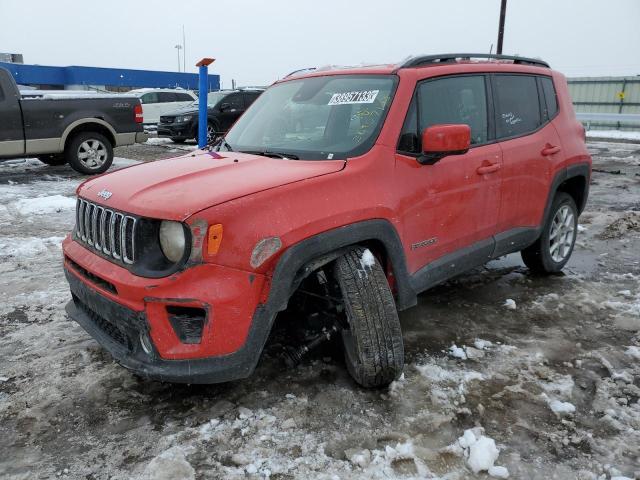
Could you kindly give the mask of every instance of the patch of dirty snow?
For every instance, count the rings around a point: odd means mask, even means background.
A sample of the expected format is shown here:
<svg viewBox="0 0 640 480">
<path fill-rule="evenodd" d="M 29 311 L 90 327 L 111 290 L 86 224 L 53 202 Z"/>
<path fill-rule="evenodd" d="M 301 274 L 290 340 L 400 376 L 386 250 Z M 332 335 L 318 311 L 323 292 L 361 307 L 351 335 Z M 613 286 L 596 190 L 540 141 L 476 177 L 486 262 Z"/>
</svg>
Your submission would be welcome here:
<svg viewBox="0 0 640 480">
<path fill-rule="evenodd" d="M 464 348 L 460 348 L 454 344 L 449 348 L 449 353 L 452 357 L 460 359 L 465 360 L 468 358 Z"/>
<path fill-rule="evenodd" d="M 51 196 L 47 196 L 32 198 L 26 198 L 15 201 L 13 205 L 19 213 L 25 216 L 32 215 L 39 215 L 57 213 L 68 210 L 75 209 L 76 201 L 74 198 L 67 197 L 60 195 L 53 195 Z"/>
<path fill-rule="evenodd" d="M 186 459 L 184 450 L 177 446 L 169 449 L 152 459 L 145 469 L 141 478 L 144 480 L 195 480 L 195 470 Z"/>
<path fill-rule="evenodd" d="M 640 347 L 636 346 L 630 346 L 626 349 L 625 354 L 628 355 L 637 360 L 640 360 Z"/>
<path fill-rule="evenodd" d="M 48 238 L 28 237 L 12 237 L 0 238 L 0 257 L 14 257 L 22 259 L 36 256 L 48 251 L 50 247 L 56 247 L 57 253 L 60 249 L 64 237 L 54 236 Z"/>
<path fill-rule="evenodd" d="M 474 339 L 474 347 L 480 350 L 484 350 L 489 348 L 493 346 L 493 344 L 491 341 L 480 339 Z"/>
<path fill-rule="evenodd" d="M 374 266 L 375 264 L 375 258 L 371 251 L 369 249 L 365 249 L 362 254 L 360 261 L 362 269 L 365 270 Z"/>
<path fill-rule="evenodd" d="M 507 299 L 506 299 L 503 305 L 503 306 L 509 310 L 516 310 L 517 306 L 516 307 L 516 303 L 513 299 L 509 298 Z"/>
<path fill-rule="evenodd" d="M 557 400 L 551 400 L 548 404 L 552 411 L 558 415 L 561 416 L 572 414 L 575 412 L 576 408 L 572 403 L 568 402 L 564 402 Z"/>
<path fill-rule="evenodd" d="M 469 468 L 476 474 L 485 471 L 492 475 L 491 471 L 499 478 L 508 478 L 509 474 L 507 469 L 503 467 L 496 468 L 494 464 L 498 458 L 500 452 L 493 439 L 484 435 L 484 429 L 481 427 L 474 428 L 465 430 L 464 434 L 457 439 L 457 445 L 450 446 L 451 452 L 456 452 L 459 448 L 466 461 Z"/>
</svg>

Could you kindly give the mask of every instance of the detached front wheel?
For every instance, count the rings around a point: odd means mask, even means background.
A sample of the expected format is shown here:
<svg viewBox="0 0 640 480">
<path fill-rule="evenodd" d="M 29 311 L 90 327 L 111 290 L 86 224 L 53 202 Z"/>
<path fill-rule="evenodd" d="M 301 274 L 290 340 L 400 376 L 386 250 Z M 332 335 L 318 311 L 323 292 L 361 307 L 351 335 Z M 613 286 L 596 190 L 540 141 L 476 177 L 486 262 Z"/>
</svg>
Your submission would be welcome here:
<svg viewBox="0 0 640 480">
<path fill-rule="evenodd" d="M 357 383 L 368 388 L 386 386 L 402 374 L 404 363 L 404 351 L 402 334 L 394 299 L 382 267 L 368 249 L 357 248 L 337 259 L 335 265 L 335 275 L 343 297 L 348 327 L 341 332 L 347 367 L 350 373 Z"/>
<path fill-rule="evenodd" d="M 67 161 L 73 169 L 81 173 L 91 175 L 104 173 L 111 165 L 113 161 L 113 147 L 107 138 L 101 134 L 94 132 L 81 132 L 73 137 L 67 144 L 65 148 L 65 157 Z"/>
</svg>

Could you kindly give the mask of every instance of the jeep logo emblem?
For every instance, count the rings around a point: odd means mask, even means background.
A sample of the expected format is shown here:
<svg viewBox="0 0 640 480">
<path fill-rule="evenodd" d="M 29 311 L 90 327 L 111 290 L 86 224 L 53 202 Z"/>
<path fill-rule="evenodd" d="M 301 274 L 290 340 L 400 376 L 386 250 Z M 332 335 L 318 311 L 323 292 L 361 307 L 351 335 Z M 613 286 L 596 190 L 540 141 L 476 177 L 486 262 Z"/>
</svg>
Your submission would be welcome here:
<svg viewBox="0 0 640 480">
<path fill-rule="evenodd" d="M 98 192 L 97 196 L 98 196 L 106 200 L 107 200 L 112 196 L 112 192 L 108 191 L 105 189 L 104 189 L 99 192 Z"/>
</svg>

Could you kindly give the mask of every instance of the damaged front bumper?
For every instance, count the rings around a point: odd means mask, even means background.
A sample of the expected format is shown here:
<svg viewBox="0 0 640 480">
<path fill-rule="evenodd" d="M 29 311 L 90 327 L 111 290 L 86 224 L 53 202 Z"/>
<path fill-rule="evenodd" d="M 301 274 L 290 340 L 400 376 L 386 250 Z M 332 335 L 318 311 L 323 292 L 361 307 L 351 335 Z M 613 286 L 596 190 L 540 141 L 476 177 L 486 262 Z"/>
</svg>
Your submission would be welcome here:
<svg viewBox="0 0 640 480">
<path fill-rule="evenodd" d="M 273 322 L 274 315 L 268 313 L 260 301 L 264 279 L 244 272 L 208 264 L 193 267 L 164 279 L 147 279 L 135 276 L 125 269 L 95 255 L 74 241 L 67 238 L 63 244 L 65 256 L 64 270 L 73 297 L 66 307 L 68 315 L 77 322 L 109 352 L 120 364 L 147 378 L 178 383 L 218 383 L 248 377 L 255 369 Z M 200 315 L 189 315 L 193 311 Z"/>
</svg>

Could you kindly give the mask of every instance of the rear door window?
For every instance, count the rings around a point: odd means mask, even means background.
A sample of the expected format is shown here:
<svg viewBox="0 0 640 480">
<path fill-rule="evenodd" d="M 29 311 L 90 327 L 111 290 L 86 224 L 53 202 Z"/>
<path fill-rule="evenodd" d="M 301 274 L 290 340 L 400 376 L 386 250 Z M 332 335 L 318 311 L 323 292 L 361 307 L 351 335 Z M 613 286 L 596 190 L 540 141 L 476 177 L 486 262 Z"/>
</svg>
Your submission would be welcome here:
<svg viewBox="0 0 640 480">
<path fill-rule="evenodd" d="M 487 108 L 485 78 L 481 75 L 467 75 L 461 76 L 446 77 L 421 83 L 418 88 L 418 112 L 419 132 L 430 126 L 441 124 L 464 124 L 469 125 L 471 132 L 471 144 L 481 144 L 487 142 L 488 136 Z"/>
<path fill-rule="evenodd" d="M 535 77 L 526 75 L 494 75 L 493 90 L 496 101 L 496 134 L 498 138 L 509 138 L 524 135 L 537 129 L 541 124 L 541 116 L 539 96 Z"/>
</svg>

